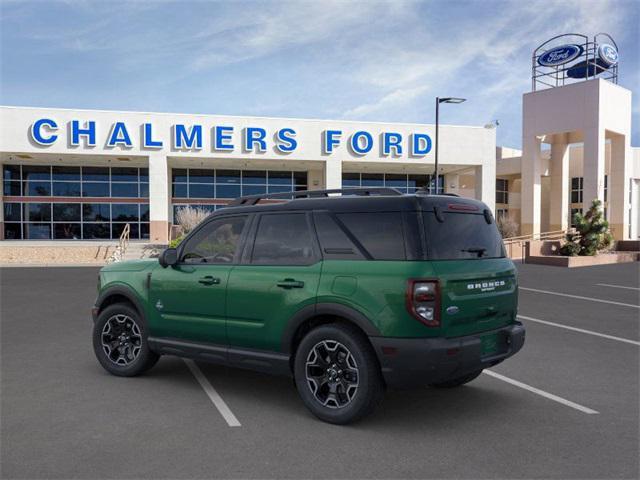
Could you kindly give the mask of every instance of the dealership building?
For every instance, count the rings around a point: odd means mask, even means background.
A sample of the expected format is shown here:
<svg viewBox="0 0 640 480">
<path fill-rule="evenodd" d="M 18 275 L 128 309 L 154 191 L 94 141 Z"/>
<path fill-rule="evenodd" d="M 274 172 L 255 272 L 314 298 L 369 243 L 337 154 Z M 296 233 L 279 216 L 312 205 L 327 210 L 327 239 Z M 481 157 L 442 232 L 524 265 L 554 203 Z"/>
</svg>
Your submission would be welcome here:
<svg viewBox="0 0 640 480">
<path fill-rule="evenodd" d="M 307 190 L 358 187 L 392 187 L 409 194 L 423 187 L 433 193 L 453 193 L 482 200 L 499 216 L 511 216 L 525 235 L 569 229 L 573 212 L 586 210 L 594 199 L 601 199 L 616 239 L 637 239 L 640 234 L 640 150 L 631 147 L 631 91 L 617 85 L 617 61 L 611 64 L 612 51 L 604 51 L 609 65 L 592 71 L 588 66 L 604 43 L 586 38 L 585 43 L 545 46 L 533 53 L 532 91 L 523 95 L 523 150 L 496 147 L 496 127 L 440 125 L 438 132 L 438 176 L 434 176 L 435 125 L 367 122 L 14 107 L 0 107 L 0 163 L 3 174 L 0 195 L 0 240 L 116 240 L 129 223 L 131 238 L 166 244 L 178 209 L 188 204 L 216 211 L 238 196 Z M 587 67 L 579 81 L 567 81 L 571 65 L 575 71 L 582 54 Z"/>
</svg>

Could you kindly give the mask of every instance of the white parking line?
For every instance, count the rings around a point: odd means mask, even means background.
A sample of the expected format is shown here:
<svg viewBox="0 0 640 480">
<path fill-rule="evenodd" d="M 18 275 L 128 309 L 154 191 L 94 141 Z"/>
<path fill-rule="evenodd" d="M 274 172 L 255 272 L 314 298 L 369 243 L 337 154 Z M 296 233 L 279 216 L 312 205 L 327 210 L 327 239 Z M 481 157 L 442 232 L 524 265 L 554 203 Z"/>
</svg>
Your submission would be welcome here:
<svg viewBox="0 0 640 480">
<path fill-rule="evenodd" d="M 520 290 L 528 291 L 566 297 L 573 298 L 590 301 L 616 305 L 640 309 L 640 305 L 630 304 L 595 298 L 581 296 L 562 293 L 543 290 L 523 287 L 519 287 Z"/>
<path fill-rule="evenodd" d="M 539 323 L 569 330 L 592 335 L 608 339 L 640 346 L 640 342 L 623 338 L 600 333 L 592 331 L 547 321 L 522 315 L 518 315 L 517 317 L 525 320 Z"/>
<path fill-rule="evenodd" d="M 640 291 L 640 288 L 636 287 L 625 286 L 610 284 L 599 283 L 595 284 L 598 286 L 602 286 L 614 288 L 626 289 Z"/>
<path fill-rule="evenodd" d="M 599 412 L 550 393 L 531 386 L 489 370 L 484 370 L 483 373 L 510 384 L 526 390 L 559 403 L 587 414 L 599 414 Z"/>
<path fill-rule="evenodd" d="M 199 368 L 192 360 L 187 359 L 183 359 L 185 363 L 220 413 L 230 427 L 240 427 L 241 425 L 238 420 L 221 397 L 208 380 Z"/>
</svg>

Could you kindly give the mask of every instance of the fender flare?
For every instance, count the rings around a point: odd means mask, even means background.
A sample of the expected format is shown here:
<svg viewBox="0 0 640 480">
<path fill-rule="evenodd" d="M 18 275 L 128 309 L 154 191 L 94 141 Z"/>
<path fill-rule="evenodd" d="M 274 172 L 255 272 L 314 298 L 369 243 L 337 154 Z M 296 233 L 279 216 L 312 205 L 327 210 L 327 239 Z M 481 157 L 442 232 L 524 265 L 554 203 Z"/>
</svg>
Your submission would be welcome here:
<svg viewBox="0 0 640 480">
<path fill-rule="evenodd" d="M 324 315 L 340 317 L 356 325 L 368 336 L 381 336 L 381 333 L 375 325 L 362 313 L 350 307 L 341 304 L 333 303 L 317 303 L 319 304 L 309 305 L 299 310 L 289 321 L 283 333 L 281 343 L 281 351 L 285 353 L 291 353 L 291 345 L 295 335 L 301 325 L 311 318 Z"/>
<path fill-rule="evenodd" d="M 132 303 L 140 315 L 142 315 L 146 320 L 146 311 L 142 302 L 132 289 L 123 285 L 114 285 L 109 287 L 108 287 L 100 293 L 94 304 L 94 322 L 96 321 L 99 313 L 102 309 L 103 305 L 108 298 L 114 295 L 119 295 L 123 296 Z"/>
</svg>

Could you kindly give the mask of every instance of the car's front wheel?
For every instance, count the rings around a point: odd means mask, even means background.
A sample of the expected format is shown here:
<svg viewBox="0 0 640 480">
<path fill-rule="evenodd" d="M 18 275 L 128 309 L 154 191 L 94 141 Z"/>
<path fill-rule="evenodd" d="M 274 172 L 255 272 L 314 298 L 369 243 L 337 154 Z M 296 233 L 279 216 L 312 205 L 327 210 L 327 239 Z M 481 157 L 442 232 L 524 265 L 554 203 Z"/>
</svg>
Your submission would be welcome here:
<svg viewBox="0 0 640 480">
<path fill-rule="evenodd" d="M 379 366 L 375 354 L 367 340 L 358 330 L 347 325 L 337 324 L 329 324 L 313 329 L 304 337 L 297 348 L 294 367 L 294 372 L 296 387 L 306 407 L 321 420 L 336 424 L 345 424 L 353 422 L 371 413 L 382 399 L 384 392 L 384 386 Z"/>
<path fill-rule="evenodd" d="M 136 376 L 151 368 L 158 360 L 159 356 L 150 350 L 147 341 L 148 332 L 143 320 L 136 310 L 127 304 L 121 303 L 108 306 L 99 315 L 93 330 L 93 342 L 94 352 L 101 365 L 111 374 L 119 376 Z"/>
</svg>

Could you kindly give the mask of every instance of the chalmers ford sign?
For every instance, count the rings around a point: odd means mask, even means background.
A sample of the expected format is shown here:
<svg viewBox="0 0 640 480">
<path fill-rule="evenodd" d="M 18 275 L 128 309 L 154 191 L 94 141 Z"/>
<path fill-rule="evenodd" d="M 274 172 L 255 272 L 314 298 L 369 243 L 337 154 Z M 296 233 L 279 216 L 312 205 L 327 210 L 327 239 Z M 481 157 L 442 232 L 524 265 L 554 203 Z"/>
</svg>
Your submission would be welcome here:
<svg viewBox="0 0 640 480">
<path fill-rule="evenodd" d="M 250 126 L 239 129 L 231 125 L 173 124 L 168 131 L 161 131 L 152 123 L 146 123 L 133 125 L 123 121 L 115 121 L 107 125 L 100 125 L 94 120 L 85 121 L 75 120 L 65 123 L 59 122 L 52 118 L 38 118 L 30 126 L 29 131 L 30 139 L 41 148 L 53 145 L 60 141 L 61 130 L 65 128 L 69 145 L 73 147 L 95 147 L 99 141 L 107 148 L 129 149 L 134 147 L 134 135 L 139 132 L 139 148 L 146 150 L 155 150 L 170 148 L 175 151 L 201 151 L 206 148 L 218 152 L 232 152 L 237 151 L 259 153 L 271 150 L 278 154 L 284 155 L 296 152 L 299 146 L 296 129 L 287 126 L 271 131 L 259 126 Z M 432 139 L 428 134 L 419 132 L 403 134 L 396 132 L 383 132 L 379 136 L 365 130 L 359 130 L 345 135 L 342 129 L 326 129 L 321 132 L 322 155 L 331 155 L 343 142 L 353 154 L 359 156 L 378 153 L 384 156 L 396 156 L 406 154 L 415 157 L 423 157 L 432 150 Z"/>
</svg>

